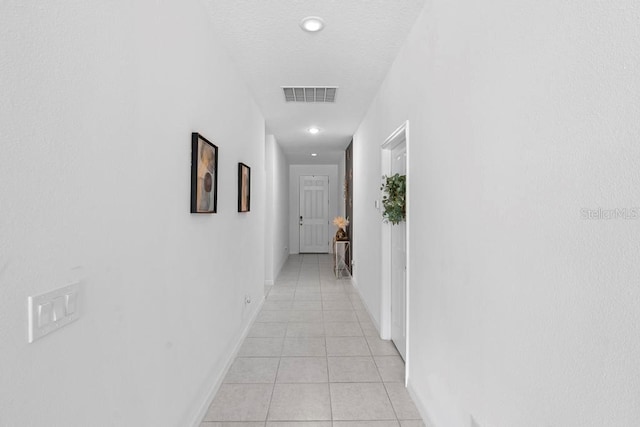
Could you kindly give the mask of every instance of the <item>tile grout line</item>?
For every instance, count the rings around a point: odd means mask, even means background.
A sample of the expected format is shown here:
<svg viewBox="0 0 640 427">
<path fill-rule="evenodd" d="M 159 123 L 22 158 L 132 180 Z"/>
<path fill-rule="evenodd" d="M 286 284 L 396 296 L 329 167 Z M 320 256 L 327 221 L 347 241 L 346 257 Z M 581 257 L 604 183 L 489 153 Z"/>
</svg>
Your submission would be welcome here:
<svg viewBox="0 0 640 427">
<path fill-rule="evenodd" d="M 271 393 L 268 406 L 266 415 L 265 416 L 265 426 L 269 419 L 269 415 L 271 410 L 271 405 L 275 391 L 275 388 L 280 367 L 282 357 L 281 356 L 278 360 L 278 365 L 274 379 Z M 283 338 L 283 343 L 282 345 L 280 354 L 282 355 L 282 354 L 284 347 L 284 340 Z"/>
<path fill-rule="evenodd" d="M 268 406 L 267 411 L 265 418 L 265 427 L 268 421 L 271 410 L 271 405 L 273 401 L 273 397 L 275 392 L 275 388 L 280 367 L 283 352 L 289 326 L 288 321 L 288 316 L 285 329 L 285 333 L 283 338 L 281 347 L 280 352 L 280 356 L 278 360 L 278 366 L 276 370 L 276 374 L 274 379 L 271 393 Z M 299 270 L 296 281 L 296 284 L 299 279 Z"/>
<path fill-rule="evenodd" d="M 275 385 L 279 368 L 280 362 L 280 358 L 278 361 L 278 366 L 276 370 L 276 373 L 271 391 L 269 402 L 267 406 L 267 411 L 265 415 L 264 425 L 266 427 L 267 421 L 269 417 L 269 413 L 271 406 L 271 401 L 272 403 L 275 387 Z M 284 345 L 284 338 L 283 341 L 281 348 L 281 352 L 282 354 L 282 349 Z M 285 336 L 286 334 L 286 328 L 285 330 Z M 270 294 L 271 290 L 269 290 Z"/>
<path fill-rule="evenodd" d="M 330 417 L 330 421 L 333 427 L 334 418 L 332 400 L 331 383 L 330 376 L 329 359 L 327 345 L 326 328 L 325 330 L 325 335 L 324 339 L 325 343 L 325 356 L 327 367 L 327 385 L 329 401 Z M 321 304 L 322 309 L 323 329 L 324 327 L 324 323 L 326 320 L 324 316 L 325 311 L 324 308 L 325 303 L 323 289 L 322 291 L 322 285 L 320 286 Z"/>
<path fill-rule="evenodd" d="M 264 423 L 265 423 L 265 427 L 269 419 L 269 415 L 271 410 L 271 406 L 273 398 L 275 392 L 275 388 L 282 358 L 282 354 L 284 350 L 284 346 L 286 338 L 286 334 L 288 329 L 288 323 L 285 329 L 285 335 L 282 340 L 282 343 L 280 351 L 280 356 L 278 359 L 278 367 L 277 367 L 270 396 Z"/>
</svg>

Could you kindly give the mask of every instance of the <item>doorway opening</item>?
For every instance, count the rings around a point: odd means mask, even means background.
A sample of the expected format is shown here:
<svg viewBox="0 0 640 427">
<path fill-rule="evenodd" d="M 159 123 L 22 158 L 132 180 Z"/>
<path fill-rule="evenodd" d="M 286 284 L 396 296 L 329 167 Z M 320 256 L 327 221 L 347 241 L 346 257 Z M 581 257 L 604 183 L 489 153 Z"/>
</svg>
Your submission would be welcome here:
<svg viewBox="0 0 640 427">
<path fill-rule="evenodd" d="M 409 269 L 409 233 L 410 221 L 408 208 L 410 200 L 409 149 L 409 122 L 407 121 L 389 136 L 381 146 L 381 175 L 391 176 L 395 174 L 406 175 L 406 193 L 407 213 L 405 221 L 395 225 L 382 222 L 382 265 L 381 269 L 382 285 L 381 337 L 385 339 L 391 339 L 405 362 L 405 386 L 407 379 L 407 374 L 410 361 L 408 352 L 409 336 L 409 296 L 410 290 Z"/>
</svg>

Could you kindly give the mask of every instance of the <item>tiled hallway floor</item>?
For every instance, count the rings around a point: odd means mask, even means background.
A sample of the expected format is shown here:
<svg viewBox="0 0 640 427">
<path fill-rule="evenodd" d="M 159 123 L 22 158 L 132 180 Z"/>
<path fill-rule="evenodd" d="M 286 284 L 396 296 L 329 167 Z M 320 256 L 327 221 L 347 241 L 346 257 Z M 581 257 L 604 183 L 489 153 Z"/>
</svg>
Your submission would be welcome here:
<svg viewBox="0 0 640 427">
<path fill-rule="evenodd" d="M 249 333 L 205 417 L 201 427 L 235 427 L 272 427 L 295 426 L 291 422 L 304 422 L 309 427 L 424 427 L 418 412 L 404 386 L 404 364 L 392 343 L 380 339 L 356 291 L 348 280 L 336 280 L 333 275 L 331 255 L 295 255 L 288 259 L 274 286 L 269 289 L 265 303 Z"/>
</svg>

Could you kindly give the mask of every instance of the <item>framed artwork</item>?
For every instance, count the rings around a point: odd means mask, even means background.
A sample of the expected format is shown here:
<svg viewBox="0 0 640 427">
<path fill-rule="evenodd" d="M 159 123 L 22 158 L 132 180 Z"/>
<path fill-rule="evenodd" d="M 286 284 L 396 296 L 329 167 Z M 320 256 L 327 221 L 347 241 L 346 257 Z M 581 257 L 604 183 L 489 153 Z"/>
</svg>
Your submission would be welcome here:
<svg viewBox="0 0 640 427">
<path fill-rule="evenodd" d="M 199 134 L 194 132 L 192 136 L 191 184 L 191 213 L 217 213 L 217 183 L 218 161 L 218 147 Z"/>
<path fill-rule="evenodd" d="M 238 212 L 250 212 L 250 198 L 251 176 L 251 172 L 250 167 L 243 163 L 238 163 Z"/>
</svg>

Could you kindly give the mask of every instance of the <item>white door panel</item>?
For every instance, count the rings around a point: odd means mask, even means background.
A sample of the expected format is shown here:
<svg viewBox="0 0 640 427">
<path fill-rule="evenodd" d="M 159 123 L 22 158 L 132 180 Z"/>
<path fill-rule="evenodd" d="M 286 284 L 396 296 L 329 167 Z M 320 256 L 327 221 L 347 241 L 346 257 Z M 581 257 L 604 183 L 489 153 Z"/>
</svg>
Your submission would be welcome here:
<svg viewBox="0 0 640 427">
<path fill-rule="evenodd" d="M 328 176 L 300 176 L 300 253 L 328 253 L 329 246 L 328 235 L 328 205 L 329 201 L 328 186 Z"/>
</svg>

